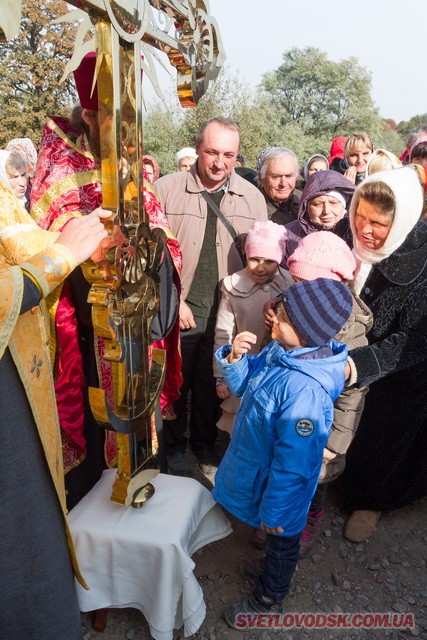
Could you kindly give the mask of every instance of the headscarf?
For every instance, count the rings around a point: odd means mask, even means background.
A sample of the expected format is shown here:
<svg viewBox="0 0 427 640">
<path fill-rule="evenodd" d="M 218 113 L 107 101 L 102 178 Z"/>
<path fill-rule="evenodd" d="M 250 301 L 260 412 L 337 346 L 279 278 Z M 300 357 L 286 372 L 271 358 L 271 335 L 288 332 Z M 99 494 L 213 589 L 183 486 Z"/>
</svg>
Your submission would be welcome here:
<svg viewBox="0 0 427 640">
<path fill-rule="evenodd" d="M 269 151 L 276 147 L 271 146 L 267 146 L 259 152 L 256 162 L 256 170 L 257 174 L 259 174 L 261 169 L 261 162 L 264 155 Z"/>
<path fill-rule="evenodd" d="M 412 159 L 413 153 L 415 149 L 419 144 L 427 142 L 427 135 L 422 135 L 424 136 L 420 136 L 414 143 L 409 150 L 409 154 L 410 162 L 412 162 Z"/>
<path fill-rule="evenodd" d="M 12 152 L 5 150 L 0 150 L 0 178 L 9 191 L 10 190 L 21 204 L 25 207 L 27 200 L 25 194 L 22 198 L 18 198 L 13 191 L 11 187 L 6 169 L 6 165 L 9 158 Z"/>
<path fill-rule="evenodd" d="M 11 152 L 6 150 L 0 150 L 0 178 L 8 190 L 12 191 L 9 181 L 6 169 L 6 164 L 9 158 Z"/>
<path fill-rule="evenodd" d="M 143 164 L 144 164 L 148 163 L 152 165 L 153 169 L 153 183 L 159 178 L 160 174 L 160 166 L 158 162 L 153 156 L 149 155 L 143 155 Z"/>
<path fill-rule="evenodd" d="M 325 230 L 331 230 L 315 223 L 310 220 L 307 212 L 308 204 L 310 200 L 318 196 L 330 194 L 330 192 L 338 192 L 344 200 L 346 209 L 349 202 L 355 190 L 355 185 L 344 176 L 333 170 L 326 170 L 313 173 L 308 179 L 301 196 L 298 211 L 298 220 L 305 234 L 308 234 L 314 231 Z M 332 193 L 333 197 L 337 197 L 336 193 Z"/>
<path fill-rule="evenodd" d="M 177 167 L 179 166 L 179 163 L 181 159 L 188 157 L 197 160 L 198 156 L 194 148 L 186 147 L 179 150 L 176 154 L 175 159 Z"/>
<path fill-rule="evenodd" d="M 354 283 L 354 290 L 358 295 L 361 291 L 367 279 L 373 264 L 377 264 L 391 255 L 401 246 L 410 232 L 419 220 L 422 209 L 422 195 L 421 186 L 416 172 L 411 167 L 402 167 L 397 169 L 376 173 L 366 178 L 363 185 L 373 182 L 383 182 L 388 185 L 393 192 L 396 204 L 392 225 L 383 246 L 377 250 L 367 249 L 359 242 L 354 221 L 356 210 L 357 197 L 353 199 L 350 210 L 350 224 L 353 235 L 354 246 L 353 251 L 357 261 L 357 265 Z"/>
<path fill-rule="evenodd" d="M 346 139 L 343 135 L 338 137 L 334 138 L 331 144 L 330 151 L 330 155 L 328 159 L 330 165 L 335 158 L 344 159 L 344 150 L 346 142 Z"/>
<path fill-rule="evenodd" d="M 327 159 L 324 155 L 320 154 L 313 154 L 307 161 L 303 169 L 303 176 L 305 181 L 307 181 L 308 177 L 308 173 L 309 167 L 313 160 L 318 158 L 324 160 L 326 165 L 325 170 L 329 170 L 329 164 Z"/>
<path fill-rule="evenodd" d="M 408 164 L 407 166 L 413 169 L 418 177 L 422 189 L 423 197 L 423 208 L 421 214 L 421 218 L 427 220 L 427 165 Z"/>
<path fill-rule="evenodd" d="M 37 152 L 35 146 L 30 138 L 14 138 L 6 144 L 5 149 L 23 159 L 27 165 L 27 172 L 30 178 L 34 178 L 37 159 Z"/>
</svg>

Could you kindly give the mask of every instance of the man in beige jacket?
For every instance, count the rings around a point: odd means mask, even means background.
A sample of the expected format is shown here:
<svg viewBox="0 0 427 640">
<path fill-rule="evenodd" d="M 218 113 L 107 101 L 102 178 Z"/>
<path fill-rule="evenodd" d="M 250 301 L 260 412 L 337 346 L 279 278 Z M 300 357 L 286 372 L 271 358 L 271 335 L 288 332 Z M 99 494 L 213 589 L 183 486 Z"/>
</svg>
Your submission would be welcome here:
<svg viewBox="0 0 427 640">
<path fill-rule="evenodd" d="M 267 219 L 266 203 L 258 189 L 236 174 L 233 168 L 239 149 L 240 137 L 237 125 L 228 119 L 215 118 L 205 122 L 201 127 L 196 140 L 197 161 L 188 172 L 179 172 L 160 178 L 155 185 L 171 228 L 180 243 L 183 255 L 182 292 L 180 311 L 181 344 L 183 364 L 183 384 L 180 398 L 175 404 L 176 420 L 166 421 L 164 429 L 169 472 L 178 475 L 191 475 L 191 470 L 186 456 L 187 396 L 191 390 L 190 444 L 204 473 L 213 473 L 218 462 L 214 447 L 217 434 L 216 422 L 219 416 L 219 401 L 216 394 L 213 367 L 214 332 L 218 303 L 220 281 L 226 276 L 242 268 L 242 262 L 230 233 L 202 194 L 207 192 L 239 236 L 247 233 L 254 221 Z"/>
</svg>

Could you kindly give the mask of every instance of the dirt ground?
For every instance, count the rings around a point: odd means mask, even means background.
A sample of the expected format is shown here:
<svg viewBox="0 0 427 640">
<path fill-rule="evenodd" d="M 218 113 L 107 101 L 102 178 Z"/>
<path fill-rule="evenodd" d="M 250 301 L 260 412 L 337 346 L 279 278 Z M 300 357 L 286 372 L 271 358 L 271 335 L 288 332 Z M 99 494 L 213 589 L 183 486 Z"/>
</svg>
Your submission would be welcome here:
<svg viewBox="0 0 427 640">
<path fill-rule="evenodd" d="M 224 621 L 222 615 L 225 606 L 243 599 L 250 593 L 251 587 L 240 574 L 239 567 L 242 562 L 263 554 L 251 546 L 252 529 L 232 518 L 233 534 L 200 550 L 194 556 L 196 575 L 203 589 L 207 610 L 206 617 L 199 631 L 190 638 L 194 640 L 269 640 L 285 638 L 289 640 L 325 640 L 338 638 L 343 640 L 388 638 L 392 640 L 404 640 L 415 637 L 427 640 L 426 523 L 427 499 L 395 512 L 383 515 L 377 530 L 369 541 L 361 544 L 350 543 L 343 538 L 342 531 L 348 514 L 342 510 L 339 486 L 332 485 L 329 492 L 327 512 L 322 533 L 311 557 L 299 563 L 290 592 L 285 602 L 284 612 L 299 613 L 372 613 L 376 612 L 413 613 L 415 624 L 414 629 L 296 629 L 276 630 L 271 628 L 242 631 L 232 630 Z M 131 609 L 109 609 L 106 630 L 102 633 L 93 631 L 91 614 L 82 614 L 86 640 L 150 640 L 151 636 L 144 618 L 139 611 Z M 210 488 L 212 479 L 201 475 L 194 464 L 196 478 Z M 173 640 L 183 640 L 182 632 L 176 630 Z"/>
</svg>

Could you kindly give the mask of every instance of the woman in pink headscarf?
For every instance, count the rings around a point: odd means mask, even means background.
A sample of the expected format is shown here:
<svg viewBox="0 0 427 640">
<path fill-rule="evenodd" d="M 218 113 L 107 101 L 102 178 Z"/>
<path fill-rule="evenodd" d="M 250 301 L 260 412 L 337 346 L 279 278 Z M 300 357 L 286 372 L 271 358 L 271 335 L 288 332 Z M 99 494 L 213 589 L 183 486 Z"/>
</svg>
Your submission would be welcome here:
<svg viewBox="0 0 427 640">
<path fill-rule="evenodd" d="M 37 150 L 30 138 L 15 138 L 6 143 L 5 149 L 18 156 L 26 162 L 28 176 L 31 182 L 35 174 L 35 170 L 37 162 Z"/>
<path fill-rule="evenodd" d="M 160 167 L 158 162 L 153 156 L 149 155 L 143 155 L 143 161 L 144 169 L 146 173 L 146 176 L 152 185 L 160 176 Z"/>
</svg>

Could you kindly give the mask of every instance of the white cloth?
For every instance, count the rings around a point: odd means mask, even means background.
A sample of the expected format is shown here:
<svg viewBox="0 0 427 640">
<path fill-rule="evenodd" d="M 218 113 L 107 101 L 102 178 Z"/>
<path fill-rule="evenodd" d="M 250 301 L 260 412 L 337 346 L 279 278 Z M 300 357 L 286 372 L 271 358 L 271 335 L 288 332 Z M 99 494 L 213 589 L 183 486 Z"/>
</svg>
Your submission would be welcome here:
<svg viewBox="0 0 427 640">
<path fill-rule="evenodd" d="M 206 488 L 194 479 L 160 474 L 152 482 L 156 493 L 139 509 L 119 505 L 110 500 L 116 470 L 106 470 L 97 484 L 67 516 L 81 571 L 90 588 L 89 592 L 77 585 L 80 608 L 84 612 L 109 607 L 121 608 L 130 607 L 139 609 L 145 617 L 154 640 L 172 640 L 173 630 L 184 626 L 184 635 L 188 636 L 196 632 L 204 620 L 206 609 L 202 590 L 193 573 L 194 563 L 191 557 L 201 547 L 228 535 L 232 530 L 229 522 Z"/>
</svg>

